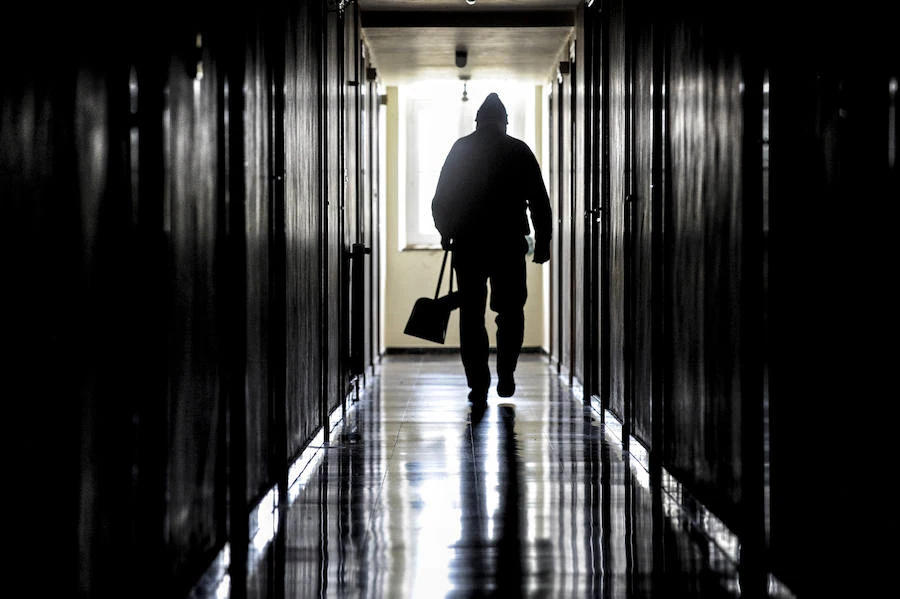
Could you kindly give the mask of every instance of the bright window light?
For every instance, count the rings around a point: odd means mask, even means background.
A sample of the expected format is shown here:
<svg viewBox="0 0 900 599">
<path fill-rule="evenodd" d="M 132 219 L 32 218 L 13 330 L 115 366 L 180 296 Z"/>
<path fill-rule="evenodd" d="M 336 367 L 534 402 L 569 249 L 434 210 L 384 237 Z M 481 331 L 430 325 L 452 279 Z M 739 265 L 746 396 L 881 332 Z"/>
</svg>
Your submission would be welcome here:
<svg viewBox="0 0 900 599">
<path fill-rule="evenodd" d="M 399 194 L 401 222 L 400 231 L 400 249 L 432 249 L 440 247 L 440 237 L 434 225 L 431 212 L 431 203 L 444 161 L 452 145 L 457 139 L 474 131 L 476 113 L 487 94 L 496 92 L 506 107 L 509 121 L 507 133 L 524 141 L 535 151 L 535 85 L 503 81 L 466 81 L 467 101 L 463 101 L 463 81 L 440 81 L 422 82 L 398 87 L 399 111 Z"/>
</svg>

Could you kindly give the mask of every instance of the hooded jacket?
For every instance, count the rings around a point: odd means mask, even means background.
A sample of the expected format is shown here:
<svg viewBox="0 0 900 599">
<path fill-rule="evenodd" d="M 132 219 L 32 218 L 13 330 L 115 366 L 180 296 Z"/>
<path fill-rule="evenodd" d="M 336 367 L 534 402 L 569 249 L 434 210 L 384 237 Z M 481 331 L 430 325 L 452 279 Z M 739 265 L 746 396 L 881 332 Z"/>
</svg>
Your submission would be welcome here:
<svg viewBox="0 0 900 599">
<path fill-rule="evenodd" d="M 479 110 L 476 131 L 457 140 L 452 147 L 443 166 L 432 203 L 432 214 L 445 248 L 451 241 L 455 249 L 489 250 L 522 242 L 531 231 L 528 215 L 534 228 L 535 248 L 548 250 L 552 232 L 551 211 L 549 199 L 538 163 L 530 148 L 522 141 L 506 134 L 496 123 L 506 123 L 506 113 L 495 94 L 491 94 Z"/>
</svg>

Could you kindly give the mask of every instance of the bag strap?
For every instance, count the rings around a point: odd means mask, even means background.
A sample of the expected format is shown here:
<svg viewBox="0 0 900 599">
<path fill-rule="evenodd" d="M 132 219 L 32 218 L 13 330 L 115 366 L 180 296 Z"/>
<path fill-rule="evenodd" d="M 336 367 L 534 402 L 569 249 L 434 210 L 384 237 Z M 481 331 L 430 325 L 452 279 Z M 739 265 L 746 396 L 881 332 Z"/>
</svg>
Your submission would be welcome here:
<svg viewBox="0 0 900 599">
<path fill-rule="evenodd" d="M 449 281 L 449 293 L 452 294 L 453 292 L 454 270 L 454 266 L 453 265 L 455 261 L 455 256 L 451 256 L 451 261 Z"/>
<path fill-rule="evenodd" d="M 440 293 L 440 289 L 443 278 L 448 256 L 450 250 L 445 250 L 443 258 L 440 272 L 436 288 L 434 299 L 438 299 Z M 454 276 L 452 262 L 451 265 L 451 269 L 449 277 L 450 290 L 451 294 L 453 290 L 453 280 Z"/>
</svg>

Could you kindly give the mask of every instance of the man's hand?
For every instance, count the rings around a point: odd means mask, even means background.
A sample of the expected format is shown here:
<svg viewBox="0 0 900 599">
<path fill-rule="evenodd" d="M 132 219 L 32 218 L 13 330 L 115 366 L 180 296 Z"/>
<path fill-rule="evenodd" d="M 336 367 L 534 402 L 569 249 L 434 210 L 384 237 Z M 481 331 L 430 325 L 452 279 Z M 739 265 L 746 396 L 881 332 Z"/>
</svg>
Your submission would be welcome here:
<svg viewBox="0 0 900 599">
<path fill-rule="evenodd" d="M 548 262 L 550 258 L 550 249 L 548 245 L 541 244 L 536 246 L 534 251 L 533 258 L 533 262 L 538 264 L 542 264 Z"/>
</svg>

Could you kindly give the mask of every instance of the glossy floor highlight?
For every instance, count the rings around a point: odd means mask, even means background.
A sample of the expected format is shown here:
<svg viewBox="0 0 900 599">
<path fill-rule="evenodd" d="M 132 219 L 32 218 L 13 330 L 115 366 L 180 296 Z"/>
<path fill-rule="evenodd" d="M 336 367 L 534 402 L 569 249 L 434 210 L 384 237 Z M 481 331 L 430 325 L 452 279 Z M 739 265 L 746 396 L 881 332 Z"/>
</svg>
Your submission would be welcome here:
<svg viewBox="0 0 900 599">
<path fill-rule="evenodd" d="M 250 561 L 247 576 L 248 597 L 264 599 L 275 597 L 496 597 L 711 598 L 741 596 L 734 540 L 726 534 L 712 534 L 681 509 L 670 489 L 654 489 L 640 457 L 623 452 L 613 421 L 603 425 L 596 410 L 585 406 L 541 355 L 525 354 L 520 361 L 515 396 L 501 400 L 492 389 L 485 412 L 472 413 L 467 403 L 465 378 L 457 355 L 387 355 L 357 401 L 350 404 L 332 436 L 293 484 L 273 526 L 277 534 L 259 543 Z M 218 596 L 242 596 L 220 586 Z"/>
</svg>

